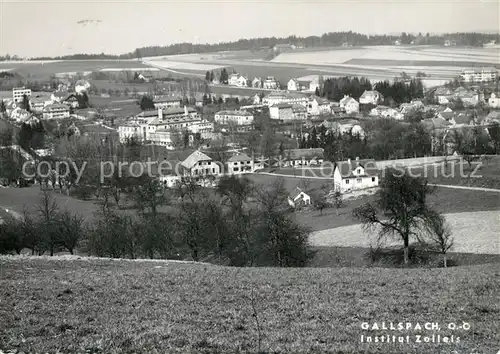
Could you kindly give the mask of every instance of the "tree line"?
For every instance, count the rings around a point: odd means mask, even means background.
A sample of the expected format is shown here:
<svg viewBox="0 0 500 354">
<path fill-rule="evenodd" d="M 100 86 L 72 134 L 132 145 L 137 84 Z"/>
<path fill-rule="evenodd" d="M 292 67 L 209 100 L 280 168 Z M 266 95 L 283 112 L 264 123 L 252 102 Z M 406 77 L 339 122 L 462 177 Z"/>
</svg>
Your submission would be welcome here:
<svg viewBox="0 0 500 354">
<path fill-rule="evenodd" d="M 500 41 L 499 34 L 494 34 L 471 32 L 436 34 L 403 32 L 399 35 L 368 35 L 350 31 L 324 33 L 320 36 L 312 36 L 302 37 L 293 35 L 286 37 L 263 37 L 216 43 L 196 44 L 186 42 L 173 44 L 166 46 L 151 46 L 138 48 L 131 52 L 119 55 L 112 55 L 103 53 L 97 54 L 77 54 L 54 57 L 37 57 L 32 60 L 77 60 L 100 59 L 139 59 L 143 57 L 212 52 L 234 50 L 250 50 L 255 51 L 264 48 L 271 48 L 278 44 L 286 44 L 307 47 L 339 46 L 345 44 L 356 46 L 367 45 L 392 45 L 397 40 L 404 44 L 437 45 L 444 45 L 447 40 L 454 42 L 458 45 L 477 46 L 494 41 Z M 18 57 L 8 55 L 0 56 L 0 61 L 11 60 L 18 60 Z"/>
<path fill-rule="evenodd" d="M 318 127 L 314 127 L 306 134 L 299 138 L 299 148 L 323 148 L 325 160 L 334 162 L 346 160 L 353 157 L 368 158 L 378 160 L 386 160 L 432 156 L 444 156 L 451 149 L 459 153 L 478 157 L 487 154 L 500 154 L 500 125 L 492 124 L 485 132 L 484 128 L 478 127 L 455 129 L 449 132 L 445 130 L 431 130 L 421 122 L 407 123 L 384 118 L 366 122 L 364 126 L 364 135 L 354 134 L 350 131 L 343 134 L 328 129 L 322 125 Z"/>
<path fill-rule="evenodd" d="M 138 186 L 129 196 L 136 214 L 132 216 L 113 206 L 103 195 L 99 200 L 99 209 L 93 221 L 85 223 L 81 217 L 68 211 L 61 211 L 52 193 L 45 191 L 41 194 L 37 217 L 33 217 L 27 212 L 20 218 L 8 218 L 0 228 L 0 253 L 19 252 L 26 248 L 33 254 L 52 254 L 65 250 L 73 254 L 74 250 L 95 256 L 121 258 L 184 259 L 236 266 L 273 266 L 288 267 L 305 266 L 311 254 L 307 244 L 308 230 L 296 223 L 286 201 L 287 196 L 282 179 L 270 186 L 257 187 L 245 178 L 223 177 L 220 182 L 214 195 L 201 187 L 195 179 L 185 178 L 173 189 L 165 188 L 159 181 L 152 180 Z"/>
</svg>

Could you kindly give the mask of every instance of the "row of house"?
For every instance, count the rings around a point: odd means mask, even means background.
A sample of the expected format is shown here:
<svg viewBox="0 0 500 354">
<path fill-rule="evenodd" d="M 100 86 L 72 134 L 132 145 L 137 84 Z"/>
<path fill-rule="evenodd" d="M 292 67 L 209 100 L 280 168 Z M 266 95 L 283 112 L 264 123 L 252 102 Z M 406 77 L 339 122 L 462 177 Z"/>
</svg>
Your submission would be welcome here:
<svg viewBox="0 0 500 354">
<path fill-rule="evenodd" d="M 224 163 L 216 161 L 209 153 L 196 150 L 192 152 L 184 152 L 168 160 L 158 162 L 157 169 L 159 180 L 168 187 L 172 187 L 184 177 L 192 177 L 199 178 L 202 182 L 207 180 L 211 177 L 216 178 L 222 175 L 238 175 L 256 172 L 264 167 L 268 162 L 264 157 L 256 158 L 243 153 L 235 154 Z M 374 160 L 361 160 L 357 157 L 356 160 L 335 163 L 332 176 L 334 190 L 342 193 L 357 190 L 377 187 L 379 183 L 378 170 Z M 323 163 L 323 149 L 294 149 L 287 154 L 285 166 L 311 165 Z M 297 188 L 289 194 L 288 203 L 293 207 L 303 204 L 311 204 L 311 197 L 303 189 Z"/>
</svg>

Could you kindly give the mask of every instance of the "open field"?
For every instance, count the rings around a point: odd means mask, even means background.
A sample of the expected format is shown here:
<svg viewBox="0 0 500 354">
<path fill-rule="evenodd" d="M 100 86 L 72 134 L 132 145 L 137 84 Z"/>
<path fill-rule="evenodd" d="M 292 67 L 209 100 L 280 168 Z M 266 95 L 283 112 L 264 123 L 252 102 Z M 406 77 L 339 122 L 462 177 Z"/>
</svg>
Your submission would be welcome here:
<svg viewBox="0 0 500 354">
<path fill-rule="evenodd" d="M 169 262 L 109 260 L 103 259 L 1 257 L 0 262 L 0 312 L 3 320 L 0 324 L 0 342 L 3 349 L 17 349 L 30 352 L 48 352 L 135 353 L 256 353 L 260 350 L 267 353 L 424 353 L 428 354 L 458 352 L 495 353 L 500 340 L 499 307 L 496 290 L 500 287 L 500 272 L 490 265 L 442 269 L 309 269 L 235 268 Z M 439 322 L 439 331 L 424 330 L 416 331 L 363 330 L 360 323 L 390 321 L 414 323 Z M 361 343 L 361 335 L 409 335 L 410 343 Z M 416 343 L 418 335 L 432 337 L 433 333 L 442 337 L 454 335 L 454 343 Z M 458 329 L 452 331 L 447 328 L 450 322 L 461 326 L 463 320 L 470 324 L 470 330 Z M 259 329 L 261 344 L 259 349 Z"/>
<path fill-rule="evenodd" d="M 87 72 L 98 71 L 102 69 L 148 68 L 148 66 L 136 60 L 63 60 L 65 61 L 41 62 L 18 62 L 0 63 L 0 72 L 4 67 L 9 68 L 23 76 L 28 77 L 32 80 L 39 80 L 48 79 L 52 75 L 60 73 L 68 73 Z"/>
<path fill-rule="evenodd" d="M 201 64 L 194 63 L 182 62 L 166 60 L 151 60 L 147 63 L 154 65 L 158 68 L 181 70 L 200 71 L 204 73 L 207 71 L 218 70 L 222 69 L 225 66 L 218 65 L 214 65 L 199 63 Z"/>
<path fill-rule="evenodd" d="M 293 77 L 300 77 L 308 75 L 357 76 L 365 76 L 375 81 L 387 79 L 391 80 L 403 71 L 413 75 L 420 71 L 424 72 L 433 80 L 448 80 L 456 76 L 464 68 L 471 66 L 477 66 L 500 65 L 497 49 L 467 48 L 450 48 L 434 46 L 415 46 L 407 47 L 385 46 L 375 46 L 373 47 L 334 48 L 323 48 L 319 50 L 305 48 L 301 50 L 286 52 L 279 55 L 270 62 L 255 58 L 251 54 L 234 56 L 226 55 L 222 53 L 211 53 L 180 55 L 157 58 L 146 58 L 146 62 L 157 60 L 167 60 L 176 63 L 187 63 L 203 65 L 225 66 L 251 78 L 258 76 L 274 76 L 280 81 L 284 83 Z"/>
<path fill-rule="evenodd" d="M 400 62 L 411 62 L 411 65 L 419 65 L 420 62 L 430 62 L 422 65 L 463 66 L 475 65 L 476 66 L 483 64 L 500 65 L 500 60 L 497 50 L 493 49 L 473 48 L 454 48 L 423 46 L 412 46 L 408 47 L 400 46 L 368 46 L 360 48 L 355 47 L 349 50 L 336 50 L 316 52 L 302 52 L 294 53 L 293 51 L 284 53 L 273 59 L 274 62 L 295 63 L 318 64 L 327 65 L 348 63 L 352 60 L 369 60 L 374 61 L 373 64 L 378 60 Z"/>
<path fill-rule="evenodd" d="M 500 240 L 497 236 L 500 234 L 499 211 L 490 211 L 486 212 L 472 212 L 452 214 L 444 214 L 451 227 L 454 239 L 453 252 L 484 254 L 496 254 L 500 255 Z M 313 246 L 361 247 L 366 248 L 371 246 L 376 247 L 377 243 L 377 232 L 374 230 L 370 232 L 364 232 L 361 225 L 351 225 L 332 229 L 314 232 L 310 237 L 310 241 Z M 390 246 L 401 245 L 401 242 L 397 239 L 389 240 L 383 245 Z"/>
</svg>

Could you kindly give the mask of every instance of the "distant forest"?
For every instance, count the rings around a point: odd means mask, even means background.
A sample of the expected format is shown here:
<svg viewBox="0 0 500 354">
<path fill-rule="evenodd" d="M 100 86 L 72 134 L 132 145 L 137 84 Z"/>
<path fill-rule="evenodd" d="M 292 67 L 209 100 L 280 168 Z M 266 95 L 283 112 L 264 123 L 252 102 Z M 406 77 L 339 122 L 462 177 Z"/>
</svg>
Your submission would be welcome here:
<svg viewBox="0 0 500 354">
<path fill-rule="evenodd" d="M 393 45 L 397 39 L 403 45 L 407 44 L 428 45 L 444 45 L 447 40 L 459 46 L 480 46 L 493 41 L 500 42 L 500 34 L 470 33 L 431 34 L 427 33 L 412 34 L 403 32 L 400 36 L 390 35 L 366 35 L 350 31 L 348 32 L 332 32 L 317 36 L 302 37 L 292 36 L 281 38 L 271 37 L 247 39 L 241 39 L 237 41 L 207 44 L 180 43 L 164 46 L 154 46 L 138 48 L 132 52 L 120 55 L 98 54 L 78 54 L 55 57 L 36 57 L 31 60 L 75 60 L 98 59 L 140 59 L 144 57 L 184 54 L 242 50 L 258 51 L 272 48 L 278 44 L 287 44 L 305 48 L 337 46 L 345 45 L 352 46 L 377 45 Z M 0 57 L 0 61 L 13 60 L 21 60 L 16 56 L 7 56 Z"/>
</svg>

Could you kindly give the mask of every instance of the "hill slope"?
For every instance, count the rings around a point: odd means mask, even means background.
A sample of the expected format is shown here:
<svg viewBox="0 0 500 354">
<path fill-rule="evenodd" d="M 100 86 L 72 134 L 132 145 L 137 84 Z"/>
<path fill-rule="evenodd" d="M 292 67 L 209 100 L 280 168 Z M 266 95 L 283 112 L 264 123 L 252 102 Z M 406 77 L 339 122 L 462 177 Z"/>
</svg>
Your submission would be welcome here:
<svg viewBox="0 0 500 354">
<path fill-rule="evenodd" d="M 310 269 L 228 268 L 200 264 L 94 259 L 23 258 L 1 257 L 0 262 L 0 318 L 0 346 L 39 352 L 53 351 L 74 352 L 87 349 L 95 353 L 144 352 L 223 353 L 258 352 L 257 318 L 262 332 L 262 350 L 283 353 L 451 353 L 454 349 L 461 353 L 468 353 L 475 349 L 480 353 L 496 353 L 500 339 L 500 324 L 497 320 L 500 311 L 495 292 L 500 286 L 500 272 L 489 265 L 464 268 L 406 270 L 402 269 Z M 365 331 L 361 329 L 361 322 L 409 322 L 439 322 L 441 331 Z M 372 343 L 365 352 L 360 340 L 361 335 L 409 335 L 410 344 L 386 343 Z M 415 343 L 418 335 L 429 336 L 433 335 L 454 335 L 454 343 Z M 470 324 L 471 330 L 457 329 L 453 331 L 446 328 L 449 321 L 461 325 L 463 320 Z"/>
</svg>

